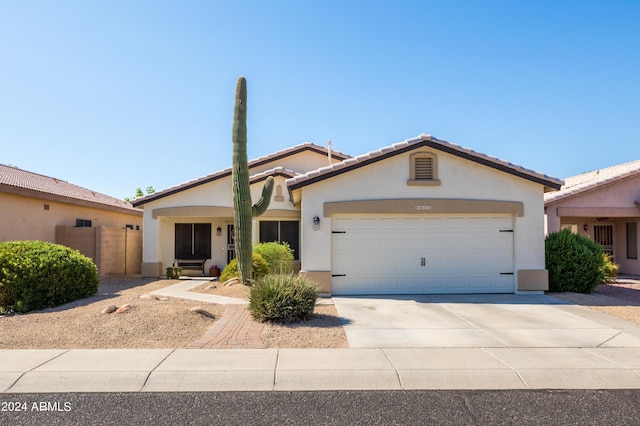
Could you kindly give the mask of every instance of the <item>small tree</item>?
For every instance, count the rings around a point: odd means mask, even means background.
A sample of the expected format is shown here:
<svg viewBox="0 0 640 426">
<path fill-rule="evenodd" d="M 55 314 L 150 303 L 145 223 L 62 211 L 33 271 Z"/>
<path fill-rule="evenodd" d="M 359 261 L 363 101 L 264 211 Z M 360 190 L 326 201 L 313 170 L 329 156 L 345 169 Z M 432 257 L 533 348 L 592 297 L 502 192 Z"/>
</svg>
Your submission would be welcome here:
<svg viewBox="0 0 640 426">
<path fill-rule="evenodd" d="M 144 196 L 144 194 L 141 188 L 139 186 L 136 190 L 136 193 L 134 199 L 137 198 Z M 155 192 L 155 190 L 152 186 L 148 186 L 146 189 L 146 193 L 149 194 L 151 194 Z M 130 197 L 126 197 L 125 196 L 124 201 L 128 202 L 132 201 Z"/>
</svg>

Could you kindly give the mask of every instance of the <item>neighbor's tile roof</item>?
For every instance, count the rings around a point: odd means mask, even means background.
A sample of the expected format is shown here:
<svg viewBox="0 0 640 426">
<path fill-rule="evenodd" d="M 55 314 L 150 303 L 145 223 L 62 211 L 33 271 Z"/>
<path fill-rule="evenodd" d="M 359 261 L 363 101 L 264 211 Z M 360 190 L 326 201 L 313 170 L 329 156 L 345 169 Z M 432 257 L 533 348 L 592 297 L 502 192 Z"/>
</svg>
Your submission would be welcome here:
<svg viewBox="0 0 640 426">
<path fill-rule="evenodd" d="M 423 134 L 419 136 L 385 147 L 312 171 L 297 176 L 287 180 L 287 184 L 291 190 L 305 186 L 359 167 L 424 146 L 439 150 L 530 180 L 541 184 L 550 189 L 559 189 L 564 181 L 546 175 L 467 148 L 435 138 L 430 135 Z"/>
<path fill-rule="evenodd" d="M 138 213 L 142 211 L 135 208 L 125 201 L 100 193 L 69 183 L 65 181 L 39 174 L 27 171 L 14 167 L 0 164 L 0 192 L 9 192 L 66 202 L 73 204 L 92 205 L 98 204 L 110 208 L 123 209 Z"/>
<path fill-rule="evenodd" d="M 544 199 L 546 204 L 558 201 L 596 188 L 631 176 L 640 175 L 640 160 L 629 162 L 601 169 L 566 178 L 564 184 L 559 191 L 551 193 L 545 194 Z"/>
<path fill-rule="evenodd" d="M 158 199 L 181 192 L 185 190 L 205 184 L 231 175 L 231 167 L 223 170 L 176 185 L 133 200 L 132 205 L 139 206 Z M 264 156 L 254 159 L 248 162 L 249 169 L 263 165 L 305 151 L 312 151 L 324 155 L 328 155 L 328 149 L 310 142 L 307 142 Z M 349 155 L 331 149 L 332 157 L 338 160 L 350 158 Z M 276 167 L 276 169 L 281 169 L 281 174 L 286 176 L 283 167 Z M 287 171 L 293 173 L 290 177 L 294 176 L 295 172 Z M 251 176 L 253 182 L 256 176 Z"/>
</svg>

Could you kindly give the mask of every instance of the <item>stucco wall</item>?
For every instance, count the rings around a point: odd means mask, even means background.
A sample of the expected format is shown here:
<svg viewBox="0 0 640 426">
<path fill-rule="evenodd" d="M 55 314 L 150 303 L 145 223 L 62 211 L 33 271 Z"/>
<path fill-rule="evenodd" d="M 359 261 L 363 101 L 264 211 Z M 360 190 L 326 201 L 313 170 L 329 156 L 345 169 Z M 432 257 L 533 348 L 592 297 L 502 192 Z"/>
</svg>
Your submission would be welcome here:
<svg viewBox="0 0 640 426">
<path fill-rule="evenodd" d="M 39 240 L 51 242 L 55 242 L 55 226 L 75 226 L 77 219 L 86 219 L 92 221 L 92 226 L 103 226 L 117 228 L 123 228 L 128 224 L 142 228 L 143 219 L 140 213 L 128 214 L 69 204 L 42 199 L 33 198 L 21 195 L 0 192 L 0 241 L 25 240 Z"/>
<path fill-rule="evenodd" d="M 524 203 L 524 216 L 515 218 L 514 244 L 516 269 L 544 269 L 544 249 L 543 186 L 442 152 L 425 150 L 437 154 L 439 186 L 409 186 L 410 161 L 409 156 L 416 151 L 396 156 L 302 188 L 302 241 L 301 245 L 302 269 L 308 271 L 327 271 L 331 269 L 331 218 L 323 216 L 324 202 L 375 199 L 428 198 L 447 198 L 477 200 L 516 201 Z M 315 215 L 321 218 L 320 230 L 313 231 L 312 220 Z"/>
<path fill-rule="evenodd" d="M 151 264 L 161 262 L 163 269 L 171 265 L 175 259 L 174 249 L 175 245 L 175 223 L 210 223 L 212 228 L 212 259 L 207 261 L 205 265 L 206 270 L 213 264 L 223 268 L 227 262 L 227 224 L 233 224 L 233 202 L 231 190 L 231 178 L 228 177 L 181 192 L 174 195 L 144 204 L 144 218 L 145 226 L 143 250 L 143 263 Z M 299 218 L 299 209 L 290 200 L 284 177 L 275 177 L 274 189 L 268 210 L 264 215 L 254 220 L 252 236 L 253 242 L 258 243 L 258 223 L 259 219 L 278 220 L 289 220 Z M 198 208 L 192 210 L 194 214 L 189 214 L 188 206 L 195 206 L 200 207 L 215 206 L 221 209 L 212 210 L 212 216 L 204 216 L 197 214 Z M 252 201 L 256 201 L 260 198 L 264 184 L 263 180 L 251 186 Z M 278 198 L 276 190 L 277 186 L 281 187 L 282 196 Z M 221 235 L 217 237 L 216 228 L 221 227 Z"/>
</svg>

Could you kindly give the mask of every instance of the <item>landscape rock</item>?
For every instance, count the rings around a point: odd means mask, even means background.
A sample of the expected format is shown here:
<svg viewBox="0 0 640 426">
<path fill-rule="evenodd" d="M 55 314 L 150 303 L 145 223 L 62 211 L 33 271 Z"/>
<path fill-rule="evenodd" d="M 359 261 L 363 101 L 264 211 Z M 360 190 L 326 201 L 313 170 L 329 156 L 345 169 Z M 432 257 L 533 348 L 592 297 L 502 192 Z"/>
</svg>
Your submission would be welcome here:
<svg viewBox="0 0 640 426">
<path fill-rule="evenodd" d="M 144 299 L 159 300 L 159 298 L 157 295 L 149 293 L 146 293 L 142 295 L 139 297 L 142 299 Z"/>
<path fill-rule="evenodd" d="M 241 282 L 239 278 L 237 276 L 226 281 L 221 285 L 225 286 L 229 286 L 237 284 L 241 284 Z"/>
<path fill-rule="evenodd" d="M 118 307 L 114 305 L 110 305 L 101 311 L 102 314 L 110 314 L 114 312 L 118 309 Z"/>
<path fill-rule="evenodd" d="M 197 313 L 206 317 L 211 318 L 215 318 L 215 316 L 203 308 L 201 307 L 194 307 L 190 309 L 190 312 Z"/>
<path fill-rule="evenodd" d="M 116 314 L 121 314 L 126 312 L 132 309 L 134 307 L 129 304 L 125 304 L 120 307 L 115 311 L 113 312 Z"/>
</svg>

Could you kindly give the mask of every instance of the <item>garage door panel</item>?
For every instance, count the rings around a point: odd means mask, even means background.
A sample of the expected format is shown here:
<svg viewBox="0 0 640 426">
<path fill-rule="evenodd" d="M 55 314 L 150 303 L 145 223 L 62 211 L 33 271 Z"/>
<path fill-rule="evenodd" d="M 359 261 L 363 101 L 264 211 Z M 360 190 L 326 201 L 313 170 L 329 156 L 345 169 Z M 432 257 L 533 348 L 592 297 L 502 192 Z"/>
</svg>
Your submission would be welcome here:
<svg viewBox="0 0 640 426">
<path fill-rule="evenodd" d="M 456 216 L 360 217 L 332 217 L 333 229 L 345 232 L 332 235 L 332 273 L 346 276 L 334 277 L 332 282 L 334 294 L 464 293 L 513 292 L 513 276 L 499 274 L 513 272 L 513 217 L 508 215 L 501 216 L 460 215 Z"/>
</svg>

